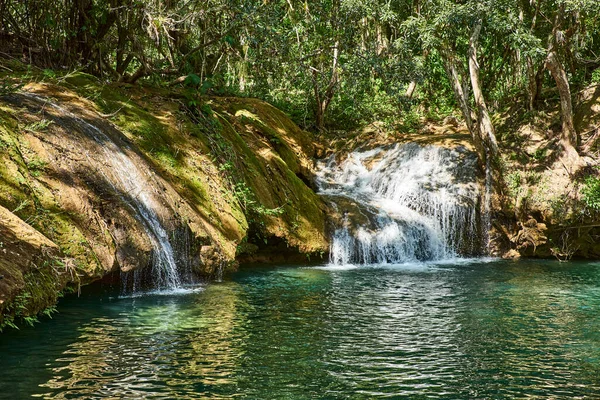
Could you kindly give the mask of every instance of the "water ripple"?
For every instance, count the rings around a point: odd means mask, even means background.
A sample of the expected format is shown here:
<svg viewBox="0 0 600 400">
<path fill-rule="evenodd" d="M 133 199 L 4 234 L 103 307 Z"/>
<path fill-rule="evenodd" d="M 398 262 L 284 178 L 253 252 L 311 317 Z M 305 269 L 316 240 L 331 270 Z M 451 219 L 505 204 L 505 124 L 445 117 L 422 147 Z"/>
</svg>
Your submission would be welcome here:
<svg viewBox="0 0 600 400">
<path fill-rule="evenodd" d="M 224 283 L 207 285 L 201 290 L 173 296 L 157 295 L 123 298 L 95 294 L 66 300 L 60 306 L 61 314 L 31 329 L 7 333 L 0 337 L 0 398 L 147 398 L 151 399 L 244 398 L 258 399 L 371 398 L 591 398 L 600 391 L 600 265 L 587 264 L 471 262 L 413 267 L 336 269 L 307 268 L 261 268 L 243 271 Z"/>
</svg>

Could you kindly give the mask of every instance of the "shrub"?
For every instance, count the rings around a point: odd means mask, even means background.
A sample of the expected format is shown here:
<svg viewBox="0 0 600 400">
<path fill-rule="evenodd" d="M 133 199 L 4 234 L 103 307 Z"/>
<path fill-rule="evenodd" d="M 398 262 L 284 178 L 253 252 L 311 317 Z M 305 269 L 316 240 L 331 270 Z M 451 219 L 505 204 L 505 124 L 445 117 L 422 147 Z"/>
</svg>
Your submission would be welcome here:
<svg viewBox="0 0 600 400">
<path fill-rule="evenodd" d="M 590 176 L 585 178 L 584 185 L 582 189 L 583 200 L 586 205 L 591 208 L 595 210 L 600 210 L 600 178 Z"/>
<path fill-rule="evenodd" d="M 591 78 L 592 83 L 600 83 L 600 68 L 596 68 L 592 73 L 592 80 Z"/>
</svg>

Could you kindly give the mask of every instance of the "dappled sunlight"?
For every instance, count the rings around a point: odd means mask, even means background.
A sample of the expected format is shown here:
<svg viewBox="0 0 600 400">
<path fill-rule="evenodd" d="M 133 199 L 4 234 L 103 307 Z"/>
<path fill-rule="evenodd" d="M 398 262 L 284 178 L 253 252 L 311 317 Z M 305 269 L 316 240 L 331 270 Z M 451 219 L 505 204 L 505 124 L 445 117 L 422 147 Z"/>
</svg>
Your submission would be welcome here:
<svg viewBox="0 0 600 400">
<path fill-rule="evenodd" d="M 154 297 L 150 294 L 142 298 L 114 299 L 106 306 L 113 311 L 110 317 L 96 317 L 79 328 L 76 340 L 52 363 L 60 365 L 52 369 L 52 377 L 40 386 L 53 391 L 68 388 L 70 393 L 83 397 L 99 395 L 125 397 L 163 396 L 185 399 L 194 398 L 205 390 L 218 391 L 221 386 L 226 389 L 236 383 L 235 372 L 240 368 L 244 352 L 241 345 L 245 341 L 243 311 L 246 306 L 239 298 L 239 289 L 232 283 L 207 287 L 206 292 Z"/>
<path fill-rule="evenodd" d="M 410 398 L 452 399 L 591 398 L 600 394 L 600 263 L 586 262 L 600 255 L 600 0 L 511 1 L 267 0 L 0 0 L 0 397 L 59 399 L 349 399 Z"/>
<path fill-rule="evenodd" d="M 461 259 L 453 260 L 365 266 L 341 265 L 317 266 L 311 265 L 245 266 L 228 280 L 203 286 L 200 290 L 169 294 L 147 294 L 133 299 L 95 294 L 66 298 L 55 318 L 36 328 L 9 335 L 0 344 L 2 373 L 0 390 L 18 387 L 19 393 L 50 398 L 94 397 L 221 398 L 241 397 L 270 398 L 273 393 L 284 393 L 291 398 L 320 397 L 325 387 L 337 397 L 353 397 L 359 391 L 369 398 L 381 396 L 383 387 L 392 396 L 448 398 L 469 398 L 473 392 L 480 397 L 520 398 L 529 392 L 544 397 L 588 397 L 600 390 L 599 317 L 600 271 L 597 263 L 562 263 L 547 261 L 510 262 L 491 259 Z"/>
</svg>

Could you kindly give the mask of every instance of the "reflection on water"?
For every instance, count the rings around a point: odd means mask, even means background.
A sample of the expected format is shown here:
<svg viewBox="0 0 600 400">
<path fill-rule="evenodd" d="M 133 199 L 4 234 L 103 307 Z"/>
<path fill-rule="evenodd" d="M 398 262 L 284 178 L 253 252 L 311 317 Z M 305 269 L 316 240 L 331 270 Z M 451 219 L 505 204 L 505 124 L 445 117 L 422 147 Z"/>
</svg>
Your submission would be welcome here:
<svg viewBox="0 0 600 400">
<path fill-rule="evenodd" d="M 170 296 L 152 295 L 134 298 L 112 298 L 110 293 L 89 293 L 81 298 L 65 299 L 56 318 L 18 332 L 9 332 L 0 336 L 0 398 L 148 398 L 335 398 L 414 397 L 453 398 L 594 397 L 600 390 L 600 265 L 579 263 L 563 264 L 548 262 L 493 263 L 472 261 L 454 265 L 406 265 L 377 268 L 255 268 L 242 271 L 224 283 L 206 285 L 203 290 Z"/>
<path fill-rule="evenodd" d="M 54 399 L 73 392 L 82 397 L 116 397 L 137 398 L 150 397 L 181 398 L 197 398 L 199 394 L 209 394 L 214 387 L 225 387 L 232 384 L 239 365 L 238 361 L 243 354 L 239 346 L 244 340 L 243 330 L 233 330 L 240 322 L 237 298 L 234 284 L 210 286 L 208 296 L 183 297 L 179 294 L 169 298 L 163 294 L 150 298 L 141 297 L 117 300 L 110 304 L 107 311 L 110 317 L 97 317 L 78 328 L 78 337 L 55 361 L 59 365 L 52 368 L 52 378 L 39 386 L 51 389 L 46 395 L 63 392 Z"/>
</svg>

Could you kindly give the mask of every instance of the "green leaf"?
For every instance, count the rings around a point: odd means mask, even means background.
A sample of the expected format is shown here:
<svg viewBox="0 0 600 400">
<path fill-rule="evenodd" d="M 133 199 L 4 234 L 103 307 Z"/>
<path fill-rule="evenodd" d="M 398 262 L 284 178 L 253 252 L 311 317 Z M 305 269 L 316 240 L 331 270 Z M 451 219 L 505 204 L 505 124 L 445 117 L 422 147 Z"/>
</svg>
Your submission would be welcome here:
<svg viewBox="0 0 600 400">
<path fill-rule="evenodd" d="M 232 46 L 235 44 L 235 40 L 232 36 L 226 35 L 223 40 L 228 44 Z"/>
<path fill-rule="evenodd" d="M 191 74 L 188 74 L 184 81 L 184 85 L 187 86 L 198 86 L 201 82 L 202 81 L 200 77 L 197 75 L 193 73 L 189 73 Z"/>
<path fill-rule="evenodd" d="M 202 84 L 200 88 L 200 90 L 201 94 L 205 94 L 207 93 L 209 89 L 213 87 L 213 85 L 212 81 L 208 80 L 205 80 Z"/>
</svg>

